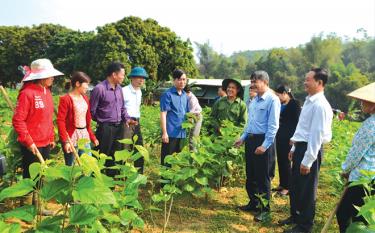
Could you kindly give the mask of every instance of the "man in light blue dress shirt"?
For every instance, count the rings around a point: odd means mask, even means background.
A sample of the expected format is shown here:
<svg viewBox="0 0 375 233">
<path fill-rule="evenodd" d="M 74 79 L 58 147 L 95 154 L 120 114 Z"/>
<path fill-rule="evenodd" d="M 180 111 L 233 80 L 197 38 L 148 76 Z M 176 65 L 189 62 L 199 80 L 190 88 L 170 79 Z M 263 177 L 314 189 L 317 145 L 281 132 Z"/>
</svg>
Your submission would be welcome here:
<svg viewBox="0 0 375 233">
<path fill-rule="evenodd" d="M 250 78 L 257 94 L 251 102 L 249 106 L 248 121 L 243 134 L 235 143 L 236 147 L 245 143 L 246 177 L 247 175 L 246 186 L 247 193 L 250 200 L 248 204 L 239 208 L 244 211 L 254 211 L 258 213 L 253 220 L 262 222 L 270 219 L 270 192 L 271 180 L 269 172 L 272 158 L 271 150 L 279 125 L 280 101 L 269 87 L 269 77 L 266 71 L 255 71 Z M 259 197 L 260 196 L 268 202 L 264 206 Z"/>
</svg>

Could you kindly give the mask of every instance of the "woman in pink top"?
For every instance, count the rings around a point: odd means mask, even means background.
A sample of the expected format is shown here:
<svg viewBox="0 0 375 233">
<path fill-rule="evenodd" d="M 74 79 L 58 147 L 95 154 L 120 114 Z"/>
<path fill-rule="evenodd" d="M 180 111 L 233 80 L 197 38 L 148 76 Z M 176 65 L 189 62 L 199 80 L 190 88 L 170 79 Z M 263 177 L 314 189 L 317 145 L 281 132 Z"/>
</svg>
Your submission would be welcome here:
<svg viewBox="0 0 375 233">
<path fill-rule="evenodd" d="M 85 138 L 88 142 L 85 144 L 85 148 L 90 149 L 90 139 L 96 147 L 99 143 L 91 129 L 91 117 L 89 100 L 85 94 L 87 92 L 90 79 L 84 72 L 78 72 L 73 73 L 70 83 L 67 84 L 69 90 L 71 85 L 74 88 L 67 94 L 61 97 L 58 110 L 57 121 L 60 140 L 63 146 L 64 156 L 66 165 L 71 166 L 74 160 L 70 143 L 67 141 L 69 136 L 75 148 L 78 148 L 78 141 Z M 79 155 L 83 154 L 85 150 L 78 150 Z M 89 151 L 88 154 L 92 154 Z"/>
</svg>

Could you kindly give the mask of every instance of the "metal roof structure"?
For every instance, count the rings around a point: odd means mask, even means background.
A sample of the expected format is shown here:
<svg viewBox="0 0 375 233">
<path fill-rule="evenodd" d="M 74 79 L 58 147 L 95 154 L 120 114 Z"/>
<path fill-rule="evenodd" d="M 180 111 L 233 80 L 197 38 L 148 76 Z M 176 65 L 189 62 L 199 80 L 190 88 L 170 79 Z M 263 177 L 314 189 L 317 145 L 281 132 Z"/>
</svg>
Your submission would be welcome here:
<svg viewBox="0 0 375 233">
<path fill-rule="evenodd" d="M 222 84 L 223 79 L 188 79 L 188 83 L 189 85 L 193 85 L 193 84 L 197 86 L 213 86 L 220 87 Z M 249 85 L 250 85 L 250 80 L 241 80 L 241 84 L 243 87 Z"/>
</svg>

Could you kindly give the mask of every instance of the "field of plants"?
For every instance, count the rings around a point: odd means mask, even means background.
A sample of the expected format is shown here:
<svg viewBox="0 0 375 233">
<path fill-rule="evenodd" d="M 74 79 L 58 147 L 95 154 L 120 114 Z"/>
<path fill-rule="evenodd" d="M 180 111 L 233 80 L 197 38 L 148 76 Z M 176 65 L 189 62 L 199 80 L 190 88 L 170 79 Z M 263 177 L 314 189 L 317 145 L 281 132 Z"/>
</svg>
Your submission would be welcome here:
<svg viewBox="0 0 375 233">
<path fill-rule="evenodd" d="M 277 221 L 289 216 L 289 199 L 274 194 L 271 202 L 272 218 L 270 222 L 260 224 L 253 221 L 253 215 L 237 210 L 237 206 L 248 202 L 244 185 L 245 178 L 243 149 L 232 148 L 233 142 L 243 130 L 233 126 L 230 122 L 226 122 L 219 137 L 209 136 L 209 108 L 204 109 L 205 115 L 202 135 L 196 142 L 196 152 L 189 152 L 187 148 L 180 153 L 168 156 L 166 161 L 173 166 L 169 169 L 160 166 L 160 134 L 158 105 L 142 107 L 141 125 L 145 143 L 144 147 L 137 146 L 138 152 L 123 150 L 115 153 L 119 174 L 114 179 L 105 175 L 101 171 L 108 156 L 92 150 L 93 156 L 84 155 L 80 156 L 80 165 L 69 167 L 64 165 L 61 147 L 54 149 L 50 159 L 44 164 L 35 163 L 30 167 L 31 179 L 22 179 L 20 171 L 18 167 L 20 156 L 11 125 L 12 112 L 7 105 L 4 98 L 0 98 L 0 153 L 6 156 L 8 164 L 8 172 L 0 180 L 0 232 L 177 232 L 282 232 L 285 228 L 277 226 Z M 314 232 L 319 232 L 336 204 L 343 189 L 343 183 L 339 176 L 341 164 L 350 146 L 352 138 L 360 124 L 355 122 L 343 121 L 334 121 L 333 140 L 326 148 L 320 175 Z M 39 205 L 22 205 L 22 200 L 33 190 L 37 195 Z M 139 174 L 132 162 L 142 156 L 146 159 L 144 174 Z M 42 216 L 42 208 L 53 211 L 53 216 Z M 17 92 L 8 90 L 11 100 L 15 104 Z M 337 225 L 334 220 L 329 232 L 338 232 Z M 190 128 L 192 122 L 186 121 L 183 127 Z M 278 185 L 277 174 L 273 181 L 273 187 Z M 132 140 L 121 140 L 125 144 L 133 144 Z"/>
</svg>

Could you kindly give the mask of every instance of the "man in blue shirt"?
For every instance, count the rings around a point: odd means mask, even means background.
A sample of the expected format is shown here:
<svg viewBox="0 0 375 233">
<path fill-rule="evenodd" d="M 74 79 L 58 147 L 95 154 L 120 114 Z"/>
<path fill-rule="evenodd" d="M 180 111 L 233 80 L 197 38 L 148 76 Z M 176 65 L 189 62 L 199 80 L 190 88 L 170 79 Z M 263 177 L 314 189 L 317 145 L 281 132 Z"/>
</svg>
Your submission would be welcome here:
<svg viewBox="0 0 375 233">
<path fill-rule="evenodd" d="M 174 86 L 168 89 L 161 97 L 160 102 L 160 106 L 161 114 L 160 114 L 162 134 L 161 162 L 161 164 L 164 165 L 164 158 L 168 155 L 170 155 L 176 152 L 180 152 L 182 149 L 182 139 L 186 138 L 186 130 L 182 128 L 182 123 L 184 122 L 186 113 L 189 112 L 188 102 L 188 98 L 185 91 L 183 90 L 186 85 L 187 79 L 185 72 L 181 70 L 177 69 L 172 73 Z"/>
<path fill-rule="evenodd" d="M 278 98 L 269 87 L 269 77 L 266 71 L 255 71 L 250 78 L 252 84 L 257 94 L 251 102 L 249 106 L 247 126 L 240 138 L 235 142 L 235 146 L 239 146 L 245 143 L 246 177 L 247 175 L 246 185 L 246 189 L 250 200 L 248 204 L 239 208 L 244 211 L 253 211 L 258 212 L 253 220 L 263 222 L 270 218 L 270 187 L 271 185 L 270 170 L 272 155 L 271 149 L 279 126 L 280 102 Z M 267 204 L 264 205 L 259 196 L 267 200 Z"/>
</svg>

